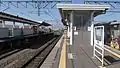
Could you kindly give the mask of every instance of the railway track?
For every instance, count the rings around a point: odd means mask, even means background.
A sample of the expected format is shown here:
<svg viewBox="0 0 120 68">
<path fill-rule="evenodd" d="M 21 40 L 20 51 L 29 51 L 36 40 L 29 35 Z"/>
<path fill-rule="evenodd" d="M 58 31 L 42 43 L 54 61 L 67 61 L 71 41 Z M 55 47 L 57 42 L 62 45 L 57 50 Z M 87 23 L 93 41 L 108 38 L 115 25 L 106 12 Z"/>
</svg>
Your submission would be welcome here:
<svg viewBox="0 0 120 68">
<path fill-rule="evenodd" d="M 60 35 L 58 39 L 58 37 L 55 37 L 43 45 L 36 49 L 31 49 L 31 48 L 20 50 L 20 49 L 9 52 L 0 56 L 0 60 L 1 58 L 0 63 L 0 68 L 36 68 L 40 67 L 40 66 L 43 62 L 52 49 L 59 39 L 60 37 Z M 40 44 L 35 44 L 37 45 L 33 45 L 36 46 Z"/>
<path fill-rule="evenodd" d="M 41 50 L 43 51 L 41 51 L 37 54 L 35 56 L 22 66 L 22 68 L 39 68 L 44 61 L 47 56 L 51 51 L 52 49 L 59 39 L 60 38 L 56 38 L 52 39 L 52 40 L 49 44 L 45 44 L 47 45 Z"/>
<path fill-rule="evenodd" d="M 47 43 L 36 50 L 37 49 L 32 50 L 34 49 L 29 49 L 31 50 L 27 51 L 29 53 L 21 54 L 22 56 L 18 58 L 18 59 L 6 66 L 4 67 L 7 68 L 22 68 L 23 66 L 23 68 L 28 64 L 29 64 L 30 61 L 39 53 L 43 51 L 43 49 L 47 47 L 48 45 L 49 44 L 53 42 L 53 38 L 52 40 L 47 42 Z"/>
<path fill-rule="evenodd" d="M 22 50 L 25 49 L 25 47 L 19 47 L 19 48 L 15 48 L 13 47 L 13 48 L 5 49 L 0 51 L 0 61 L 1 59 L 5 58 L 13 54 L 17 53 L 18 52 Z M 34 47 L 34 44 L 33 44 L 30 42 L 31 45 L 28 45 L 28 49 L 29 47 Z M 46 40 L 43 42 L 42 43 L 40 41 L 41 45 L 44 44 L 44 42 L 47 42 L 49 39 Z M 40 44 L 37 42 L 38 41 L 37 39 L 34 43 L 36 44 Z M 43 39 L 43 36 L 41 36 L 41 38 L 38 40 L 41 41 L 41 39 Z M 27 43 L 26 44 L 27 44 Z M 23 46 L 23 45 L 22 45 Z M 27 47 L 26 48 L 27 48 Z"/>
<path fill-rule="evenodd" d="M 11 68 L 17 68 L 13 66 L 16 66 L 14 65 L 18 63 L 18 61 L 26 59 L 29 59 L 31 55 L 32 56 L 33 56 L 37 53 L 38 49 L 36 49 L 32 48 L 31 47 L 31 46 L 35 46 L 35 48 L 36 48 L 36 45 L 38 46 L 37 47 L 41 48 L 41 46 L 46 42 L 50 40 L 51 38 L 52 40 L 52 36 L 47 37 L 49 38 L 45 37 L 44 39 L 44 43 L 42 42 L 42 45 L 40 41 L 39 43 L 40 43 L 39 45 L 37 42 L 37 44 L 35 42 L 35 44 L 31 45 L 33 44 L 29 45 L 30 47 L 29 49 L 29 47 L 27 48 L 22 48 L 8 51 L 4 51 L 7 52 L 0 55 L 0 68 L 7 68 L 5 67 L 9 68 L 13 67 Z"/>
<path fill-rule="evenodd" d="M 0 60 L 9 56 L 18 52 L 22 50 L 23 49 L 16 49 L 11 51 L 10 49 L 10 52 L 5 53 L 1 55 L 0 56 Z"/>
<path fill-rule="evenodd" d="M 0 68 L 3 68 L 12 63 L 19 58 L 23 56 L 22 54 L 26 54 L 28 51 L 28 49 L 23 49 L 25 50 L 22 50 L 18 52 L 7 57 L 0 60 Z"/>
</svg>

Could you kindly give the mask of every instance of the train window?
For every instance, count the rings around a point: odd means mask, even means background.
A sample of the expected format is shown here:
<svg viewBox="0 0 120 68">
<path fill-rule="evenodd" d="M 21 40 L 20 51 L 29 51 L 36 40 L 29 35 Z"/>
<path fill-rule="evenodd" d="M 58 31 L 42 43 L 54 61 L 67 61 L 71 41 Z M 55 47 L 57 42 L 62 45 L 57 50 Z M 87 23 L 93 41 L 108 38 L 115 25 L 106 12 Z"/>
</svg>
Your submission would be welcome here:
<svg viewBox="0 0 120 68">
<path fill-rule="evenodd" d="M 118 38 L 120 35 L 120 29 L 119 31 L 120 27 L 119 25 L 113 25 L 111 28 L 111 33 L 114 38 Z"/>
<path fill-rule="evenodd" d="M 114 38 L 116 38 L 120 36 L 120 30 L 112 30 L 111 33 L 112 34 Z"/>
</svg>

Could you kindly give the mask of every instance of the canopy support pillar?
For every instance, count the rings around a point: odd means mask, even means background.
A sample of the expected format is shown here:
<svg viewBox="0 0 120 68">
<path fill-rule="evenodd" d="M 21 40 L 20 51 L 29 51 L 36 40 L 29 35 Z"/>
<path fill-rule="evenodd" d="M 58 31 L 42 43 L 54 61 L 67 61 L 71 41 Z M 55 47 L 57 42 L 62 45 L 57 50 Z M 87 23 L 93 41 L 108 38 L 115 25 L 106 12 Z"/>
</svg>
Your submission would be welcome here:
<svg viewBox="0 0 120 68">
<path fill-rule="evenodd" d="M 68 24 L 67 29 L 67 35 L 69 39 L 70 37 L 70 26 Z"/>
<path fill-rule="evenodd" d="M 91 24 L 91 46 L 95 45 L 94 44 L 93 39 L 94 41 L 94 16 L 93 16 L 95 12 L 94 10 L 91 14 L 91 22 L 90 20 Z"/>
<path fill-rule="evenodd" d="M 74 33 L 73 26 L 73 11 L 71 11 L 70 16 L 70 21 L 71 19 L 70 24 L 70 45 L 73 45 L 73 31 Z"/>
</svg>

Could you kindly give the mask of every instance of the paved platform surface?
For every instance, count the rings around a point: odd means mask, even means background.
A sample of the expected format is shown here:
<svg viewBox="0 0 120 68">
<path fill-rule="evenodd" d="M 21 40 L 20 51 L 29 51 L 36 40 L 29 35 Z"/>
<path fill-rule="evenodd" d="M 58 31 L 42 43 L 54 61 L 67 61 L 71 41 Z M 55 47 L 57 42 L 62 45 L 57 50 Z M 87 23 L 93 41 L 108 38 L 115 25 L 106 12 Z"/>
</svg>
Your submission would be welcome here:
<svg viewBox="0 0 120 68">
<path fill-rule="evenodd" d="M 63 35 L 55 46 L 47 57 L 43 64 L 42 64 L 40 68 L 58 68 L 59 63 L 59 59 L 62 45 L 64 44 L 62 44 L 63 42 Z"/>
<path fill-rule="evenodd" d="M 68 57 L 67 62 L 68 60 L 67 67 L 68 68 L 97 68 L 97 65 L 93 62 L 92 57 L 92 46 L 89 45 L 90 40 L 89 42 L 90 39 L 89 34 L 88 32 L 83 32 L 79 31 L 78 35 L 75 35 L 74 38 L 74 45 L 68 45 L 67 48 L 68 52 Z M 72 54 L 72 59 L 70 56 L 69 58 L 70 55 L 69 54 Z"/>
<path fill-rule="evenodd" d="M 78 31 L 78 35 L 75 35 L 74 38 L 74 44 L 72 45 L 67 45 L 67 61 L 66 59 L 67 64 L 67 68 L 101 68 L 98 66 L 101 66 L 100 60 L 99 62 L 96 58 L 92 58 L 93 56 L 93 48 L 90 44 L 90 32 L 84 31 Z M 120 68 L 120 62 L 117 63 L 105 66 L 105 68 Z"/>
<path fill-rule="evenodd" d="M 102 68 L 98 66 L 101 66 L 100 60 L 99 62 L 96 58 L 92 58 L 93 56 L 93 48 L 90 44 L 90 32 L 84 31 L 78 31 L 78 35 L 75 35 L 74 38 L 74 44 L 72 45 L 66 44 L 66 45 L 64 44 L 65 40 L 64 42 L 65 37 L 62 37 L 61 42 L 60 40 L 51 52 L 43 64 L 40 68 L 60 68 L 64 67 L 69 68 Z M 116 62 L 109 65 L 107 65 L 103 68 L 120 68 L 120 62 Z M 66 55 L 62 55 L 64 54 L 60 52 L 65 51 L 63 52 L 67 54 Z M 69 42 L 69 39 L 66 39 L 66 43 Z M 111 54 L 107 53 L 105 56 L 111 55 L 112 56 Z M 62 65 L 60 62 L 60 61 L 64 63 Z M 63 48 L 63 46 L 66 46 L 66 48 Z M 66 63 L 63 62 L 65 61 Z M 66 60 L 65 58 L 66 56 Z M 65 57 L 62 57 L 63 56 Z"/>
</svg>

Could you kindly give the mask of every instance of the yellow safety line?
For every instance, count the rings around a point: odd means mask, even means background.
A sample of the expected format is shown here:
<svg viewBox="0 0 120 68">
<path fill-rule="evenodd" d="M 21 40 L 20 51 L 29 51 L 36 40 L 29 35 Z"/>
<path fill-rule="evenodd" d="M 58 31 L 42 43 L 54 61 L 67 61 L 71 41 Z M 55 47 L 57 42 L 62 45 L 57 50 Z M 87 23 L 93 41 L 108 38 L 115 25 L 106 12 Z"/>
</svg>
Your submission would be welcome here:
<svg viewBox="0 0 120 68">
<path fill-rule="evenodd" d="M 59 68 L 66 68 L 66 32 L 64 35 L 64 40 L 61 53 L 59 65 Z"/>
</svg>

